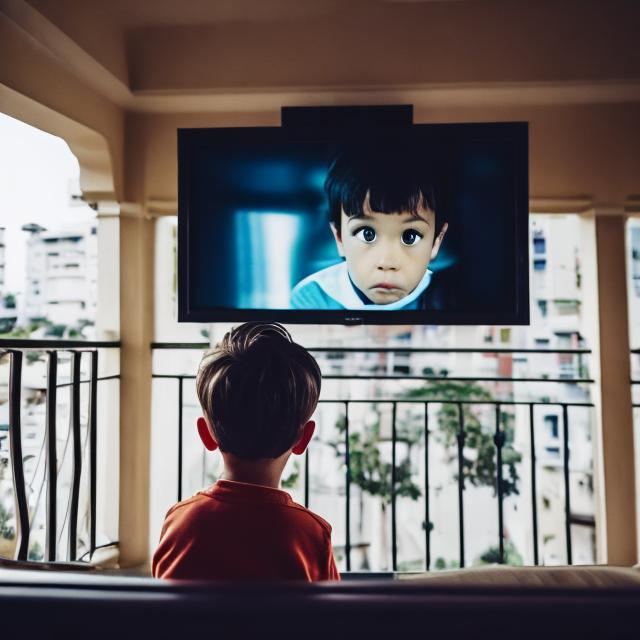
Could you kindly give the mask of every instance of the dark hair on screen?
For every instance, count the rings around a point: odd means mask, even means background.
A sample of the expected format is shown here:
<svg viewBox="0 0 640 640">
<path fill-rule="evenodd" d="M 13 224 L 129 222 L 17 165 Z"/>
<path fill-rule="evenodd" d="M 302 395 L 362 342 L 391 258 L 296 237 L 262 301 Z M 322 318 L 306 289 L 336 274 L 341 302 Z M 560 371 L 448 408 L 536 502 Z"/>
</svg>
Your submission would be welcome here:
<svg viewBox="0 0 640 640">
<path fill-rule="evenodd" d="M 436 233 L 445 220 L 439 220 L 436 212 L 435 191 L 436 180 L 425 151 L 420 151 L 417 145 L 379 141 L 345 145 L 331 163 L 324 184 L 329 204 L 330 220 L 340 232 L 342 209 L 348 217 L 365 214 L 365 203 L 368 195 L 368 204 L 371 211 L 390 213 L 408 211 L 416 215 L 421 205 L 436 213 Z"/>
<path fill-rule="evenodd" d="M 221 450 L 245 459 L 276 458 L 293 446 L 300 436 L 300 429 L 310 418 L 317 405 L 321 384 L 321 373 L 317 363 L 308 351 L 293 341 L 288 331 L 279 323 L 249 322 L 230 330 L 218 345 L 203 357 L 196 379 L 196 389 L 201 406 L 212 427 Z"/>
</svg>

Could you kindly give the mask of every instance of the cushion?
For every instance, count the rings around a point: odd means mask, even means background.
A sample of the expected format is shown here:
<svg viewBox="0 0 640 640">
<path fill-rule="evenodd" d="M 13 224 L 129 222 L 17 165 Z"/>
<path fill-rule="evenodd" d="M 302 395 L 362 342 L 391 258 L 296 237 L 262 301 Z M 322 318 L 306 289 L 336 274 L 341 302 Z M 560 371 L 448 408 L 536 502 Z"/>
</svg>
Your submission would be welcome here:
<svg viewBox="0 0 640 640">
<path fill-rule="evenodd" d="M 636 568 L 608 566 L 604 565 L 538 567 L 534 566 L 516 567 L 501 565 L 488 565 L 455 570 L 399 575 L 397 579 L 413 581 L 426 585 L 441 586 L 455 585 L 472 587 L 485 586 L 501 587 L 550 588 L 609 588 L 632 587 L 640 588 L 640 570 Z"/>
</svg>

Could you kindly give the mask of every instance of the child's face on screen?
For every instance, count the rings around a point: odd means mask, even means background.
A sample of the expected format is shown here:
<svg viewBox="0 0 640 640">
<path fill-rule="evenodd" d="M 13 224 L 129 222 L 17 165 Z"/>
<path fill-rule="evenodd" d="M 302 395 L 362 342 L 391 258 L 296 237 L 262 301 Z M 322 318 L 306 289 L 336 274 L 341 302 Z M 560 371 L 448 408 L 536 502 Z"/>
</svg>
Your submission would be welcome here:
<svg viewBox="0 0 640 640">
<path fill-rule="evenodd" d="M 387 304 L 402 299 L 413 291 L 422 279 L 431 260 L 435 259 L 447 228 L 447 224 L 435 238 L 435 213 L 421 205 L 416 216 L 410 212 L 384 213 L 372 211 L 365 205 L 365 215 L 349 217 L 342 211 L 341 227 L 339 231 L 332 226 L 339 253 L 346 259 L 349 274 L 354 284 L 375 304 Z"/>
</svg>

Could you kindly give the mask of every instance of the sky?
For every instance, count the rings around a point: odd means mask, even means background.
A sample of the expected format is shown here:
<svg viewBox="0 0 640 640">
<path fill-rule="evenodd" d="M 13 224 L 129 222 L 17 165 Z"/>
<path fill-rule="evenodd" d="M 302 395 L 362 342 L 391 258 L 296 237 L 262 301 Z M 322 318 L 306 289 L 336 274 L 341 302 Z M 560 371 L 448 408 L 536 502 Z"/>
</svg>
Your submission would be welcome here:
<svg viewBox="0 0 640 640">
<path fill-rule="evenodd" d="M 21 293 L 25 286 L 26 233 L 20 229 L 25 224 L 33 222 L 52 230 L 71 222 L 83 221 L 95 217 L 95 213 L 87 206 L 70 206 L 70 193 L 78 191 L 77 185 L 79 177 L 79 163 L 64 140 L 0 113 L 0 227 L 5 227 L 5 280 L 4 293 Z"/>
</svg>

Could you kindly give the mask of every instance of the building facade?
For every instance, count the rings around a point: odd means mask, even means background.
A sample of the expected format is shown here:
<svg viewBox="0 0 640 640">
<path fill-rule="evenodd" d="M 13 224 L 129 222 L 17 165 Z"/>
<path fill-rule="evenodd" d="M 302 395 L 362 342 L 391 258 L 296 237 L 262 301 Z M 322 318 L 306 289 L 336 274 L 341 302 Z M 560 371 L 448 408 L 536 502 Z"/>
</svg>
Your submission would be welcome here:
<svg viewBox="0 0 640 640">
<path fill-rule="evenodd" d="M 97 240 L 95 223 L 87 222 L 68 225 L 59 229 L 47 230 L 37 225 L 25 225 L 24 230 L 30 234 L 27 244 L 27 265 L 25 295 L 25 315 L 28 320 L 39 319 L 48 319 L 54 324 L 75 326 L 78 322 L 93 321 L 96 315 L 97 279 Z"/>
</svg>

